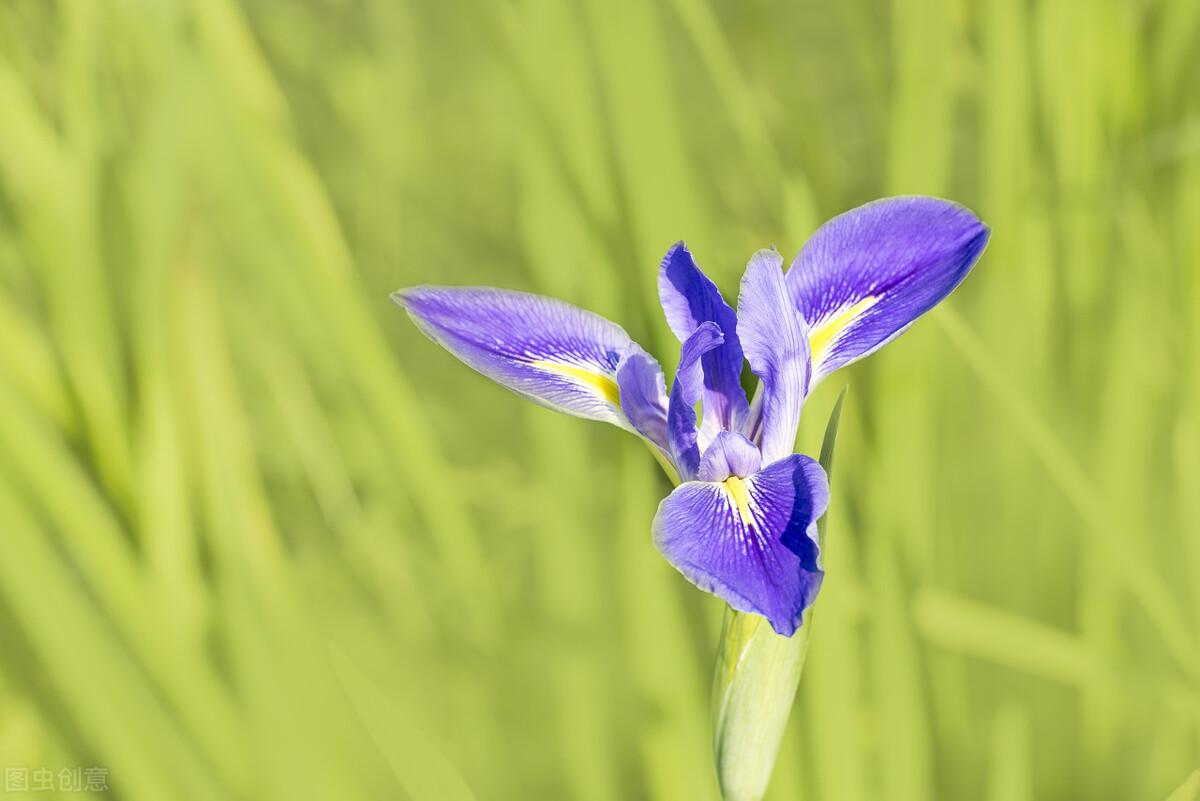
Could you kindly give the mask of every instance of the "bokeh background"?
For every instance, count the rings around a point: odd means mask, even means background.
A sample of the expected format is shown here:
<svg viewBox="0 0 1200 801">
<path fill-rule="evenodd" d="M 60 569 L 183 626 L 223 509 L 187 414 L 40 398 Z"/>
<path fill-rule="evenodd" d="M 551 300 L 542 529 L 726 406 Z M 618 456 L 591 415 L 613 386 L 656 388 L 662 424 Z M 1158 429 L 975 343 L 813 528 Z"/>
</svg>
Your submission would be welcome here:
<svg viewBox="0 0 1200 801">
<path fill-rule="evenodd" d="M 313 0 L 9 1 L 0 6 L 0 767 L 103 767 L 112 799 L 711 800 L 716 796 L 709 741 L 709 679 L 722 606 L 685 583 L 651 547 L 648 524 L 668 485 L 640 444 L 615 428 L 556 416 L 485 382 L 421 337 L 386 295 L 411 283 L 489 284 L 553 294 L 617 320 L 671 366 L 678 351 L 658 312 L 654 272 L 664 250 L 681 237 L 730 296 L 752 251 L 774 243 L 790 257 L 823 219 L 880 195 L 929 192 L 967 203 L 995 229 L 988 252 L 959 292 L 892 346 L 824 384 L 807 408 L 798 447 L 814 454 L 836 393 L 848 383 L 812 650 L 769 800 L 1157 799 L 1193 797 L 1200 750 L 1200 4 L 1192 0 L 918 0 L 774 3 L 703 0 Z"/>
</svg>

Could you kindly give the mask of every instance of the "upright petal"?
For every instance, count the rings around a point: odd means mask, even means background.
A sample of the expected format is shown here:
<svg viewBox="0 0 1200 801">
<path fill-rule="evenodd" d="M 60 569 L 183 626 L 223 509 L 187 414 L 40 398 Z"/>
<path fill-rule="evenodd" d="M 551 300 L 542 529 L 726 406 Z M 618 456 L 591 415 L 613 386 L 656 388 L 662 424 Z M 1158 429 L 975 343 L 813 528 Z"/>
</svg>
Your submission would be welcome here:
<svg viewBox="0 0 1200 801">
<path fill-rule="evenodd" d="M 655 544 L 673 566 L 698 587 L 718 595 L 736 610 L 763 615 L 780 635 L 791 636 L 799 626 L 803 611 L 815 598 L 824 574 L 819 565 L 815 523 L 828 505 L 828 483 L 819 463 L 797 453 L 744 479 L 731 477 L 722 482 L 688 482 L 677 488 L 660 504 L 653 526 Z"/>
<path fill-rule="evenodd" d="M 684 244 L 680 242 L 673 246 L 662 260 L 658 280 L 660 300 L 668 323 L 679 340 L 683 343 L 703 322 L 710 321 L 716 324 L 724 337 L 724 343 L 704 356 L 702 362 L 704 381 L 703 406 L 704 428 L 711 436 L 720 430 L 732 430 L 741 424 L 748 409 L 748 403 L 740 382 L 743 356 L 736 329 L 737 316 L 725 301 L 716 285 L 701 271 Z"/>
<path fill-rule="evenodd" d="M 783 273 L 781 256 L 775 250 L 761 250 L 751 258 L 741 282 L 738 311 L 738 333 L 751 369 L 762 380 L 761 400 L 756 400 L 749 427 L 752 437 L 759 441 L 764 463 L 769 464 L 792 453 L 803 401 L 808 389 L 809 373 L 809 347 L 803 323 L 789 296 Z"/>
<path fill-rule="evenodd" d="M 668 438 L 671 456 L 681 479 L 685 481 L 695 478 L 700 459 L 697 424 L 694 406 L 700 400 L 703 383 L 701 363 L 703 356 L 722 345 L 723 335 L 715 323 L 708 321 L 701 324 L 683 343 L 679 364 L 670 394 L 668 410 Z"/>
<path fill-rule="evenodd" d="M 667 397 L 662 369 L 659 362 L 634 343 L 630 348 L 618 366 L 616 374 L 622 411 L 636 431 L 663 451 L 664 455 L 669 455 L 667 435 Z"/>
<path fill-rule="evenodd" d="M 601 317 L 558 300 L 525 293 L 495 289 L 423 286 L 399 291 L 391 298 L 406 309 L 419 329 L 472 368 L 513 391 L 544 406 L 587 419 L 599 420 L 631 428 L 621 409 L 616 372 L 621 359 L 634 344 L 621 327 Z"/>
<path fill-rule="evenodd" d="M 801 251 L 786 276 L 795 303 L 808 324 L 813 366 L 813 384 L 833 371 L 873 352 L 894 338 L 947 295 L 962 281 L 985 247 L 990 231 L 972 212 L 957 204 L 931 197 L 899 197 L 872 202 L 833 218 L 818 230 Z"/>
</svg>

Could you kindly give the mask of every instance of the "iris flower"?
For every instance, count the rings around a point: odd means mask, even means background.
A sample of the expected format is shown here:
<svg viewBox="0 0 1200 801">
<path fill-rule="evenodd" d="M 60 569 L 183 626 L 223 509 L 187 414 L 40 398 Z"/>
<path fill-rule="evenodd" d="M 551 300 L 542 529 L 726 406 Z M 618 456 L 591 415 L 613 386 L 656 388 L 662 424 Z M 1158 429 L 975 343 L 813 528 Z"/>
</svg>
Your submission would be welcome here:
<svg viewBox="0 0 1200 801">
<path fill-rule="evenodd" d="M 772 249 L 754 253 L 742 277 L 736 313 L 681 242 L 670 248 L 658 269 L 658 291 L 667 321 L 682 348 L 669 393 L 661 366 L 617 324 L 559 300 L 502 289 L 419 286 L 392 295 L 424 333 L 475 370 L 532 401 L 575 416 L 614 424 L 643 438 L 677 486 L 660 504 L 652 526 L 654 543 L 670 563 L 693 584 L 724 599 L 735 610 L 764 616 L 779 635 L 792 636 L 823 581 L 815 526 L 830 499 L 826 475 L 816 460 L 792 452 L 804 399 L 823 378 L 892 341 L 961 283 L 985 246 L 990 231 L 971 211 L 948 201 L 926 197 L 900 197 L 873 202 L 833 218 L 814 234 L 785 273 L 780 253 Z M 741 382 L 744 361 L 759 381 L 752 398 L 747 397 Z"/>
</svg>

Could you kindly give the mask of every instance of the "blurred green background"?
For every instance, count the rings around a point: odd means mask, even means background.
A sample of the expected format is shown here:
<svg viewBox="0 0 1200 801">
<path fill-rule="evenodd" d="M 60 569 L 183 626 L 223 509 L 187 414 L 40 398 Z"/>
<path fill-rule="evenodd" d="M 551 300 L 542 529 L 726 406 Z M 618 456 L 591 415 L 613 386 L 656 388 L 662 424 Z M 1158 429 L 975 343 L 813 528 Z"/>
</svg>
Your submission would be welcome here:
<svg viewBox="0 0 1200 801">
<path fill-rule="evenodd" d="M 681 237 L 730 296 L 752 251 L 774 242 L 789 258 L 823 219 L 880 195 L 928 192 L 965 202 L 994 227 L 992 244 L 962 289 L 894 345 L 824 384 L 808 406 L 798 446 L 814 454 L 836 391 L 848 382 L 813 649 L 769 799 L 1165 799 L 1200 763 L 1200 5 L 1194 0 L 916 0 L 732 4 L 705 0 L 177 2 L 7 0 L 0 8 L 0 768 L 105 767 L 113 799 L 715 800 L 707 694 L 722 605 L 686 584 L 651 547 L 648 524 L 668 485 L 634 437 L 532 407 L 475 375 L 421 337 L 386 295 L 414 282 L 489 284 L 553 294 L 616 319 L 671 366 L 678 351 L 658 312 L 654 272 L 664 250 Z"/>
</svg>

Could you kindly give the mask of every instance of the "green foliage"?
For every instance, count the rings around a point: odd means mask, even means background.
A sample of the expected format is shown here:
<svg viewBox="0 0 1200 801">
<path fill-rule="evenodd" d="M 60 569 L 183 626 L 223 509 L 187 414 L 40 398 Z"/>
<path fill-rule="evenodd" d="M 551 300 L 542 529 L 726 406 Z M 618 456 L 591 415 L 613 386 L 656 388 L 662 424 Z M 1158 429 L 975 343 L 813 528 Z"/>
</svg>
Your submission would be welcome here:
<svg viewBox="0 0 1200 801">
<path fill-rule="evenodd" d="M 707 682 L 723 608 L 685 583 L 650 546 L 648 525 L 668 483 L 633 437 L 525 405 L 431 346 L 386 299 L 392 289 L 421 282 L 499 285 L 557 295 L 617 320 L 670 364 L 677 349 L 658 313 L 653 271 L 667 246 L 682 237 L 728 294 L 753 250 L 773 243 L 790 255 L 822 219 L 882 194 L 935 193 L 967 203 L 995 229 L 977 270 L 947 304 L 877 355 L 819 388 L 803 420 L 799 447 L 814 454 L 840 386 L 854 384 L 841 426 L 822 595 L 798 702 L 767 799 L 1179 798 L 1195 795 L 1200 720 L 1200 5 L 1190 0 L 1001 0 L 719 4 L 706 0 L 353 1 L 13 0 L 0 7 L 0 767 L 104 766 L 117 799 L 635 799 L 715 801 Z"/>
</svg>

